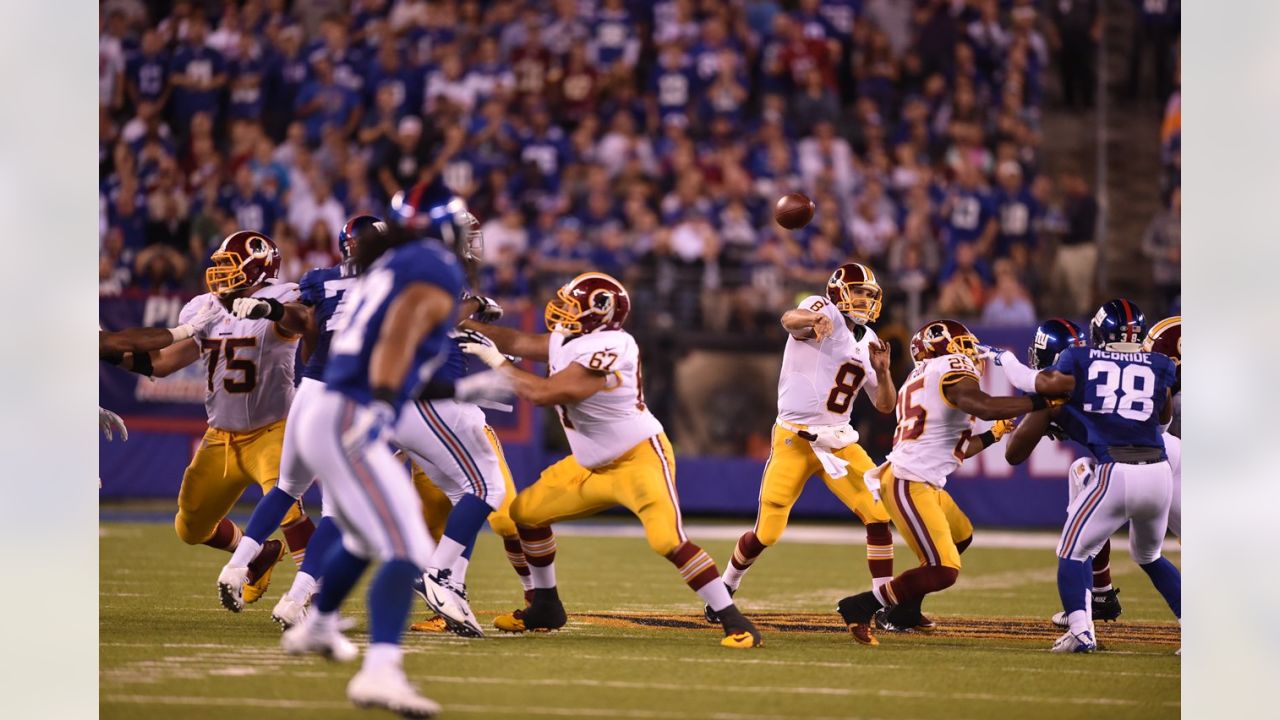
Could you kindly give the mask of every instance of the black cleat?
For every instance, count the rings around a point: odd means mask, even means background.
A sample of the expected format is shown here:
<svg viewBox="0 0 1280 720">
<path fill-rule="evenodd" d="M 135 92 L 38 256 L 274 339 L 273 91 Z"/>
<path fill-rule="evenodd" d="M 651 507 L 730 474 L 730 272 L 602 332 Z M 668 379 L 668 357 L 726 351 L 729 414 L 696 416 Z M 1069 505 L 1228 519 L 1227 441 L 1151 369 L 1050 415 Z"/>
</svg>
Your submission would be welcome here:
<svg viewBox="0 0 1280 720">
<path fill-rule="evenodd" d="M 1118 589 L 1114 588 L 1111 590 L 1093 594 L 1092 599 L 1092 615 L 1094 621 L 1114 621 L 1121 615 L 1122 607 L 1118 600 Z"/>
<path fill-rule="evenodd" d="M 872 592 L 868 591 L 845 598 L 838 602 L 837 611 L 847 625 L 856 624 L 869 624 L 877 611 L 883 608 Z"/>
<path fill-rule="evenodd" d="M 709 605 L 704 605 L 704 616 L 707 622 L 711 624 L 721 624 L 721 619 L 717 612 L 712 609 Z M 734 597 L 736 590 L 725 585 L 726 589 L 730 597 Z"/>
<path fill-rule="evenodd" d="M 522 620 L 525 629 L 532 631 L 547 631 L 561 629 L 567 623 L 567 615 L 555 588 L 536 589 L 532 603 L 523 612 Z"/>
<path fill-rule="evenodd" d="M 721 641 L 721 646 L 732 649 L 750 649 L 764 646 L 763 640 L 756 626 L 739 611 L 736 606 L 732 604 L 717 613 L 720 617 L 725 636 Z"/>
</svg>

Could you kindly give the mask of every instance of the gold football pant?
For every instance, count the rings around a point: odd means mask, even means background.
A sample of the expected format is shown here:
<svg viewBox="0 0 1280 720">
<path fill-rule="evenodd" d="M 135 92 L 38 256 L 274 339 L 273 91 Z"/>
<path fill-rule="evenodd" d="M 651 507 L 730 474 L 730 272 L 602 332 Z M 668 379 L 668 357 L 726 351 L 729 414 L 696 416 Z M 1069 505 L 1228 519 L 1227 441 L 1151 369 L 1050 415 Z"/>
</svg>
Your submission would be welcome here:
<svg viewBox="0 0 1280 720">
<path fill-rule="evenodd" d="M 285 424 L 284 419 L 255 430 L 235 432 L 209 428 L 184 473 L 178 497 L 178 509 L 175 519 L 175 529 L 179 537 L 188 544 L 201 544 L 211 539 L 215 530 L 247 488 L 253 484 L 259 485 L 264 494 L 274 488 L 279 476 Z M 300 503 L 295 502 L 282 522 L 283 526 L 291 525 L 303 517 Z"/>
<path fill-rule="evenodd" d="M 775 425 L 772 432 L 772 448 L 762 477 L 758 514 L 754 531 L 760 543 L 768 547 L 777 542 L 786 527 L 790 513 L 809 478 L 816 474 L 820 475 L 827 488 L 865 524 L 888 523 L 890 519 L 884 506 L 873 497 L 863 482 L 864 473 L 874 468 L 875 464 L 859 444 L 854 443 L 832 453 L 849 463 L 847 475 L 841 478 L 833 478 L 826 473 L 809 443 L 791 430 Z"/>
<path fill-rule="evenodd" d="M 617 505 L 623 505 L 641 520 L 650 547 L 660 555 L 669 556 L 688 539 L 684 534 L 675 486 L 674 454 L 666 435 L 661 433 L 640 443 L 606 466 L 593 469 L 584 468 L 572 455 L 545 469 L 536 482 L 519 493 L 511 507 L 511 518 L 520 526 L 543 527 L 562 521 L 591 516 Z"/>
<path fill-rule="evenodd" d="M 413 481 L 422 503 L 424 520 L 434 541 L 438 542 L 442 536 L 452 507 L 451 501 L 416 464 L 411 463 Z M 489 515 L 488 522 L 494 533 L 505 539 L 518 538 L 515 524 L 511 519 L 510 510 L 516 494 L 513 478 L 499 442 L 492 429 L 486 426 L 485 431 L 496 453 L 504 484 L 505 490 L 503 503 Z"/>
<path fill-rule="evenodd" d="M 923 566 L 942 566 L 959 570 L 961 566 L 960 551 L 956 544 L 966 544 L 973 534 L 973 524 L 946 491 L 923 482 L 908 481 L 894 476 L 891 463 L 882 474 L 882 498 L 893 523 Z"/>
</svg>

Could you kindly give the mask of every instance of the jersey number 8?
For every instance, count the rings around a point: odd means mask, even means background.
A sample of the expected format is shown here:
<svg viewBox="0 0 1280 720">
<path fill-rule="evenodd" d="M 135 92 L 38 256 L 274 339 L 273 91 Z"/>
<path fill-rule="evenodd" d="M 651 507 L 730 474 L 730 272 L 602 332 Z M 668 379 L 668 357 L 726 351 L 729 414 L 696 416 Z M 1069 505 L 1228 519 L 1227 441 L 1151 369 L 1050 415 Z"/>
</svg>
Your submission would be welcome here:
<svg viewBox="0 0 1280 720">
<path fill-rule="evenodd" d="M 1153 395 L 1156 383 L 1152 368 L 1142 365 L 1126 365 L 1123 369 L 1115 362 L 1104 360 L 1094 360 L 1088 370 L 1089 383 L 1099 402 L 1089 401 L 1083 405 L 1085 411 L 1098 414 L 1117 414 L 1129 420 L 1144 421 L 1150 418 L 1154 409 Z"/>
<path fill-rule="evenodd" d="M 865 372 L 861 365 L 851 362 L 846 362 L 839 369 L 835 378 L 835 384 L 828 395 L 826 406 L 831 412 L 844 414 L 849 411 L 855 396 L 865 377 Z"/>
</svg>

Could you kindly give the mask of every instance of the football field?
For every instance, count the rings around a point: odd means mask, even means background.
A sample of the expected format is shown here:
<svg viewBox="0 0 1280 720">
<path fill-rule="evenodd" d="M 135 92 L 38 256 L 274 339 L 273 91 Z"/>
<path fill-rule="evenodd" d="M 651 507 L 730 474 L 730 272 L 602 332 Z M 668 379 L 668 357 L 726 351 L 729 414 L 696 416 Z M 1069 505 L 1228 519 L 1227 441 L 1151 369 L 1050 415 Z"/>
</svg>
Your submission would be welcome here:
<svg viewBox="0 0 1280 720">
<path fill-rule="evenodd" d="M 1112 719 L 1177 717 L 1180 711 L 1178 629 L 1167 608 L 1120 544 L 1114 549 L 1111 566 L 1125 612 L 1120 622 L 1098 625 L 1103 653 L 1063 656 L 1047 652 L 1057 633 L 1047 619 L 1058 606 L 1051 536 L 978 530 L 957 586 L 925 602 L 941 629 L 931 636 L 881 633 L 879 648 L 856 646 L 833 611 L 837 599 L 869 586 L 863 546 L 847 543 L 863 531 L 830 525 L 794 525 L 779 545 L 767 551 L 743 582 L 738 604 L 765 633 L 765 648 L 735 652 L 718 647 L 719 628 L 704 624 L 697 599 L 669 563 L 650 552 L 633 521 L 565 524 L 559 538 L 558 581 L 571 622 L 560 632 L 468 640 L 449 635 L 407 633 L 405 664 L 411 680 L 445 707 L 445 718 L 572 717 L 737 720 L 848 718 L 1057 718 L 1102 716 Z M 226 554 L 180 543 L 162 512 L 150 522 L 104 510 L 100 541 L 100 697 L 102 718 L 218 720 L 236 716 L 269 719 L 393 716 L 355 710 L 345 699 L 344 687 L 356 667 L 284 655 L 269 611 L 295 574 L 290 558 L 279 565 L 266 598 L 235 616 L 220 607 L 214 582 Z M 468 585 L 473 607 L 484 622 L 519 605 L 519 586 L 496 538 L 486 531 L 474 553 Z M 688 533 L 723 566 L 744 523 L 690 523 Z M 349 635 L 362 646 L 367 638 L 362 585 L 343 613 L 357 621 Z M 898 569 L 915 564 L 908 548 L 896 546 Z M 422 602 L 415 598 L 415 620 L 424 618 Z"/>
</svg>

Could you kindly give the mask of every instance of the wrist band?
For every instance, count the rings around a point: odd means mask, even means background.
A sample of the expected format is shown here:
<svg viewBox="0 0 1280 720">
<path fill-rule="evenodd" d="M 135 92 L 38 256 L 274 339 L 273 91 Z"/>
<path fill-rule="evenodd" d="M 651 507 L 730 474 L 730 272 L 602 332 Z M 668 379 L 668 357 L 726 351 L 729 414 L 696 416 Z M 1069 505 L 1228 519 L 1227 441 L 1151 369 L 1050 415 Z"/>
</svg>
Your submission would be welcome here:
<svg viewBox="0 0 1280 720">
<path fill-rule="evenodd" d="M 268 304 L 269 308 L 265 318 L 273 322 L 278 322 L 284 317 L 285 313 L 284 304 L 273 298 L 269 298 L 264 301 Z"/>
<path fill-rule="evenodd" d="M 124 354 L 123 352 L 111 352 L 107 353 L 100 353 L 100 361 L 113 365 L 118 366 L 123 362 Z"/>
<path fill-rule="evenodd" d="M 992 430 L 988 430 L 976 436 L 982 443 L 984 449 L 996 443 L 997 439 Z"/>
<path fill-rule="evenodd" d="M 1048 401 L 1044 396 L 1037 394 L 1029 396 L 1032 403 L 1032 411 L 1038 411 L 1048 407 Z"/>
<path fill-rule="evenodd" d="M 397 397 L 396 391 L 389 387 L 383 386 L 373 388 L 371 393 L 373 400 L 384 402 L 393 407 L 395 406 Z"/>
<path fill-rule="evenodd" d="M 136 353 L 132 354 L 132 366 L 129 370 L 135 373 L 146 376 L 152 376 L 154 373 L 153 363 L 149 352 L 147 353 Z"/>
</svg>

